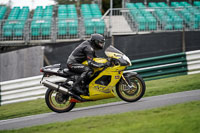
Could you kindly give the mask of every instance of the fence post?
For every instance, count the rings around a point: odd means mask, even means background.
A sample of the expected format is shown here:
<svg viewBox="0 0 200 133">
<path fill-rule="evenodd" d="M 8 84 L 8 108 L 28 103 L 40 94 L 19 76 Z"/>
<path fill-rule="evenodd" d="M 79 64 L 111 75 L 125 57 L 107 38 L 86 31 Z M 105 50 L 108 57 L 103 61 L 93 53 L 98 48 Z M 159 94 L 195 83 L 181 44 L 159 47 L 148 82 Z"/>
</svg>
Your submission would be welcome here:
<svg viewBox="0 0 200 133">
<path fill-rule="evenodd" d="M 0 107 L 1 105 L 1 82 L 0 84 Z"/>
<path fill-rule="evenodd" d="M 111 38 L 111 45 L 114 46 L 114 35 L 112 35 Z"/>
<path fill-rule="evenodd" d="M 185 52 L 186 51 L 186 47 L 185 44 L 186 46 L 185 41 L 185 26 L 183 26 L 182 39 L 182 52 Z"/>
<path fill-rule="evenodd" d="M 113 0 L 110 0 L 110 12 L 109 19 L 110 17 L 109 23 L 110 37 L 112 37 L 112 23 L 113 9 Z"/>
</svg>

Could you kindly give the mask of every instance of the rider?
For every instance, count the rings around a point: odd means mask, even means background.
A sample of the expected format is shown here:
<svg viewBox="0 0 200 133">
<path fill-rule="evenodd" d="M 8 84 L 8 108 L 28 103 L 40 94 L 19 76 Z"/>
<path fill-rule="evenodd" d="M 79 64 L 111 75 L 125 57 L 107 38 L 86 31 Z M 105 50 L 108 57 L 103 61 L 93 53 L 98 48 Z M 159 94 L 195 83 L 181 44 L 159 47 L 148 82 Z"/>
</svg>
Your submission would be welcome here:
<svg viewBox="0 0 200 133">
<path fill-rule="evenodd" d="M 74 90 L 80 94 L 85 94 L 85 91 L 81 89 L 79 85 L 82 80 L 84 81 L 92 75 L 93 71 L 94 70 L 90 67 L 94 67 L 99 68 L 104 66 L 107 64 L 102 63 L 98 63 L 93 60 L 94 57 L 97 57 L 95 53 L 96 50 L 100 50 L 104 48 L 105 43 L 105 39 L 102 35 L 98 34 L 92 34 L 90 39 L 85 41 L 73 50 L 67 61 L 67 65 L 71 72 L 72 71 L 81 74 L 80 78 L 75 82 L 73 86 L 73 90 Z M 82 62 L 84 61 L 87 60 L 88 62 L 88 66 L 83 65 Z"/>
</svg>

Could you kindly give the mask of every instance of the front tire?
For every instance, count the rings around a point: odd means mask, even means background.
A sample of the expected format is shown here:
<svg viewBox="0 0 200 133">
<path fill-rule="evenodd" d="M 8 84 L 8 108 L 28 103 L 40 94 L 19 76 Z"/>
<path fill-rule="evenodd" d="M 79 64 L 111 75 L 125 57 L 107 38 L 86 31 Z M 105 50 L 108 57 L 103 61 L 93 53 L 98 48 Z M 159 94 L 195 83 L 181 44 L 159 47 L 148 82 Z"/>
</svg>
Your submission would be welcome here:
<svg viewBox="0 0 200 133">
<path fill-rule="evenodd" d="M 129 80 L 131 84 L 132 88 L 129 88 L 125 82 L 125 81 L 121 79 L 118 83 L 116 87 L 116 92 L 119 97 L 123 100 L 127 102 L 133 102 L 137 101 L 142 98 L 142 97 L 145 93 L 146 88 L 144 80 L 137 74 L 138 75 L 131 75 L 128 77 L 127 77 Z"/>
<path fill-rule="evenodd" d="M 49 108 L 50 109 L 55 112 L 60 113 L 67 112 L 73 109 L 76 103 L 74 102 L 70 102 L 70 99 L 71 97 L 67 95 L 65 95 L 61 93 L 51 89 L 47 89 L 45 96 L 45 101 L 46 103 Z"/>
</svg>

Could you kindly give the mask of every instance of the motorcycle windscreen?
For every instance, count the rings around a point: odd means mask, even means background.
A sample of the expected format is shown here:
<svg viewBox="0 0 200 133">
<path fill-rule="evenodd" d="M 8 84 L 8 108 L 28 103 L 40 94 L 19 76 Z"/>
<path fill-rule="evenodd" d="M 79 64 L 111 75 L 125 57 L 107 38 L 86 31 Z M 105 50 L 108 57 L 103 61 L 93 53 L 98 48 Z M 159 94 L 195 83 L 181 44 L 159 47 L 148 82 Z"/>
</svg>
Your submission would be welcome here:
<svg viewBox="0 0 200 133">
<path fill-rule="evenodd" d="M 124 54 L 120 51 L 114 47 L 113 46 L 109 46 L 105 51 L 106 56 L 107 56 L 111 58 L 116 58 L 117 59 L 121 58 Z"/>
</svg>

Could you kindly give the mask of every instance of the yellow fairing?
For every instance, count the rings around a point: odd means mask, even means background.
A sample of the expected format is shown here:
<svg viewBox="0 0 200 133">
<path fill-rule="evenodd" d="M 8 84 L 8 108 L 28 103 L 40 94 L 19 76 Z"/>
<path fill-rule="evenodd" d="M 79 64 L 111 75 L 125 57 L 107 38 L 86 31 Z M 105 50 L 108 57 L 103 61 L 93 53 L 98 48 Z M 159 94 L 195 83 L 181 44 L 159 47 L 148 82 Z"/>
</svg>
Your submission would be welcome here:
<svg viewBox="0 0 200 133">
<path fill-rule="evenodd" d="M 103 58 L 94 58 L 93 60 L 98 63 L 106 63 L 107 61 L 107 59 Z M 102 70 L 104 68 L 97 68 L 93 69 L 94 71 L 95 74 L 96 72 Z M 88 66 L 88 63 L 89 62 L 85 61 L 81 64 L 86 65 Z"/>
<path fill-rule="evenodd" d="M 119 59 L 122 55 L 118 53 L 112 52 L 106 52 L 106 55 L 111 58 L 114 58 Z"/>
<path fill-rule="evenodd" d="M 93 60 L 98 63 L 106 63 L 107 61 L 107 59 L 103 58 L 94 58 Z M 88 63 L 89 62 L 85 61 L 81 64 L 86 65 L 88 65 Z"/>
<path fill-rule="evenodd" d="M 109 67 L 107 68 L 98 75 L 94 80 L 90 82 L 89 87 L 89 92 L 90 96 L 85 96 L 81 95 L 82 98 L 90 100 L 95 100 L 108 98 L 115 97 L 113 90 L 120 79 L 123 73 L 123 70 L 127 67 L 123 66 L 112 66 L 114 67 Z M 105 86 L 98 83 L 101 80 L 97 80 L 104 77 L 109 77 L 110 79 L 109 83 Z M 106 59 L 100 58 L 96 58 L 93 60 L 99 63 L 106 63 L 107 61 Z M 96 72 L 103 69 L 104 68 L 96 68 L 95 67 L 94 72 Z M 87 65 L 87 62 L 82 63 L 85 65 Z"/>
</svg>

